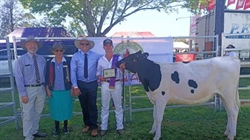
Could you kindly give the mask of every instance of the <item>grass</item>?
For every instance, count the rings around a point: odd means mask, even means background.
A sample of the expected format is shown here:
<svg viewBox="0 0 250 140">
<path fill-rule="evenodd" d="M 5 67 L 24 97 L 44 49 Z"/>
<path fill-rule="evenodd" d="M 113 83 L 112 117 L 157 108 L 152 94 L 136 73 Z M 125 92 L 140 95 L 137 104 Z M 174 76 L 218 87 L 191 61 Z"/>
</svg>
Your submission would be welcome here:
<svg viewBox="0 0 250 140">
<path fill-rule="evenodd" d="M 211 106 L 193 106 L 195 107 L 181 108 L 168 108 L 164 113 L 164 119 L 162 123 L 162 140 L 168 139 L 169 140 L 223 140 L 227 139 L 223 135 L 226 125 L 227 118 L 225 110 L 215 112 Z M 49 135 L 43 140 L 49 140 L 53 139 L 58 140 L 118 140 L 148 140 L 153 139 L 154 135 L 149 134 L 153 120 L 152 111 L 133 112 L 131 121 L 130 121 L 128 109 L 126 111 L 125 134 L 120 136 L 116 132 L 114 112 L 110 112 L 108 132 L 104 137 L 99 137 L 93 138 L 88 134 L 84 134 L 81 132 L 83 127 L 82 122 L 82 115 L 75 115 L 69 122 L 69 127 L 70 133 L 67 135 L 61 134 L 58 138 L 53 138 L 54 122 L 50 117 L 42 117 L 40 123 L 40 130 L 47 133 Z M 237 140 L 246 140 L 250 138 L 250 106 L 247 104 L 242 106 L 239 113 L 237 129 Z M 22 139 L 22 129 L 16 130 L 14 123 L 9 123 L 0 126 L 0 134 L 1 140 L 7 140 Z M 132 99 L 133 109 L 153 107 L 147 98 Z M 131 86 L 131 92 L 132 96 L 140 96 L 145 95 L 144 89 L 140 86 Z M 11 101 L 10 94 L 0 93 L 0 102 L 6 102 Z M 0 116 L 9 116 L 13 114 L 11 108 L 1 109 Z M 240 91 L 240 98 L 245 98 L 250 99 L 250 95 L 249 90 Z M 250 86 L 250 79 L 245 78 L 240 81 L 240 86 Z M 75 101 L 74 104 L 74 112 L 80 112 L 80 107 L 79 102 Z M 43 113 L 48 113 L 49 111 L 48 105 L 46 105 Z M 98 100 L 98 107 L 100 112 L 101 103 Z M 124 93 L 128 93 L 128 88 L 127 86 Z M 100 124 L 100 115 L 98 119 L 98 124 Z M 126 98 L 128 101 L 128 94 L 126 94 Z"/>
</svg>

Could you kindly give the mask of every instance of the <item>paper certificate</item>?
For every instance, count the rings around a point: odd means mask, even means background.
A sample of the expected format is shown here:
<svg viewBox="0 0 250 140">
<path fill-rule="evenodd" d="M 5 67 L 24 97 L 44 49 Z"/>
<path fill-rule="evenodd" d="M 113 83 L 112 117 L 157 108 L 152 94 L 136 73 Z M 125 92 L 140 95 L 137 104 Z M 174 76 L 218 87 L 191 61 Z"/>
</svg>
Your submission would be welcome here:
<svg viewBox="0 0 250 140">
<path fill-rule="evenodd" d="M 116 76 L 115 73 L 115 69 L 105 69 L 104 68 L 103 73 L 104 78 L 111 78 Z"/>
</svg>

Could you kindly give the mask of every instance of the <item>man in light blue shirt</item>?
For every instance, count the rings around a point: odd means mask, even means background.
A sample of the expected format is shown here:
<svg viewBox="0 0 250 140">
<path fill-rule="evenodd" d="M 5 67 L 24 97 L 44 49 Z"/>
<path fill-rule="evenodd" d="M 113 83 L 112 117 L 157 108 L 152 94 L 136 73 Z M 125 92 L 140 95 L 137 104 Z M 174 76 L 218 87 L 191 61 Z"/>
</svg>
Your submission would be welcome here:
<svg viewBox="0 0 250 140">
<path fill-rule="evenodd" d="M 25 138 L 25 140 L 33 140 L 35 136 L 36 137 L 45 137 L 48 136 L 44 133 L 38 132 L 39 126 L 39 122 L 41 114 L 43 110 L 44 105 L 46 96 L 45 88 L 44 84 L 45 80 L 45 72 L 46 62 L 44 58 L 40 55 L 36 54 L 37 49 L 42 46 L 42 43 L 35 40 L 34 37 L 28 37 L 26 41 L 25 42 L 21 42 L 21 46 L 25 50 L 27 50 L 27 53 L 18 58 L 16 65 L 15 77 L 18 91 L 20 96 L 21 102 L 22 115 L 23 123 L 23 135 Z"/>
<path fill-rule="evenodd" d="M 83 116 L 83 120 L 84 124 L 83 133 L 87 133 L 90 129 L 91 131 L 91 136 L 93 136 L 94 137 L 98 135 L 97 128 L 97 124 L 98 112 L 96 103 L 97 97 L 97 90 L 98 86 L 96 74 L 97 62 L 100 57 L 99 55 L 94 52 L 90 51 L 94 46 L 94 42 L 84 37 L 76 39 L 75 42 L 75 46 L 81 51 L 76 52 L 73 56 L 71 60 L 71 79 L 72 85 L 74 89 L 74 94 L 79 96 L 78 97 L 81 105 Z"/>
</svg>

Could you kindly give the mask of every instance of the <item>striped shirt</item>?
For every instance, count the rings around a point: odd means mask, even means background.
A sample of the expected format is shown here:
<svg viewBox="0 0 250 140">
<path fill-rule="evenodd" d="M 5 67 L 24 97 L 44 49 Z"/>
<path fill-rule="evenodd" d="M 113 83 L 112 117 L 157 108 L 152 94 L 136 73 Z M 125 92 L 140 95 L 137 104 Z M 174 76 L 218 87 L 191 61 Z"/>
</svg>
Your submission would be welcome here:
<svg viewBox="0 0 250 140">
<path fill-rule="evenodd" d="M 15 78 L 17 86 L 18 91 L 21 97 L 23 96 L 27 96 L 25 85 L 33 85 L 40 84 L 36 82 L 36 78 L 35 67 L 34 62 L 32 56 L 33 55 L 28 52 L 27 53 L 23 55 L 16 61 L 15 72 Z M 40 55 L 36 54 L 36 57 L 38 65 L 39 73 L 41 82 L 39 83 L 44 83 L 45 81 L 46 62 L 45 58 Z"/>
<path fill-rule="evenodd" d="M 77 87 L 77 80 L 79 80 L 85 82 L 91 82 L 97 80 L 96 74 L 97 62 L 100 57 L 97 53 L 90 51 L 87 52 L 88 60 L 88 78 L 84 78 L 84 52 L 80 51 L 77 51 L 73 56 L 71 60 L 71 80 L 73 87 Z"/>
</svg>

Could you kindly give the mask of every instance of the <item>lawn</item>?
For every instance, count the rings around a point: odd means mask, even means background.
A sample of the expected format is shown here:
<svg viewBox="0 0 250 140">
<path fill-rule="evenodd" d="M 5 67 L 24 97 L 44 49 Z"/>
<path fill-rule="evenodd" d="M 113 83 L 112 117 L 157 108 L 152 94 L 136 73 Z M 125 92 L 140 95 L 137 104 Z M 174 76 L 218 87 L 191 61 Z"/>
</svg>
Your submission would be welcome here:
<svg viewBox="0 0 250 140">
<path fill-rule="evenodd" d="M 164 114 L 164 119 L 162 123 L 162 140 L 168 139 L 169 140 L 226 140 L 223 134 L 225 130 L 227 118 L 225 110 L 215 112 L 212 106 L 193 106 L 195 107 L 179 108 L 167 108 Z M 152 110 L 136 112 L 133 112 L 131 122 L 130 119 L 128 110 L 126 110 L 125 134 L 120 136 L 115 132 L 115 125 L 114 112 L 110 113 L 108 134 L 103 137 L 99 136 L 95 138 L 90 137 L 89 134 L 84 134 L 81 132 L 83 127 L 82 124 L 82 115 L 75 115 L 69 122 L 70 133 L 67 135 L 62 134 L 56 138 L 53 137 L 52 133 L 54 129 L 54 121 L 48 117 L 42 117 L 40 124 L 40 130 L 47 133 L 49 135 L 43 140 L 49 140 L 53 139 L 58 140 L 103 140 L 148 140 L 153 139 L 154 135 L 149 134 L 153 121 L 152 114 Z M 246 140 L 250 138 L 250 105 L 245 104 L 242 105 L 239 113 L 237 129 L 237 140 Z M 0 126 L 0 140 L 14 140 L 22 138 L 22 129 L 16 130 L 13 122 Z M 133 109 L 144 108 L 151 108 L 152 105 L 147 98 L 132 99 Z M 142 86 L 131 86 L 131 92 L 132 96 L 140 96 L 145 95 Z M 0 102 L 5 102 L 11 100 L 10 94 L 0 93 Z M 250 94 L 249 90 L 240 91 L 240 98 L 250 99 Z M 7 116 L 12 114 L 11 109 L 1 109 L 0 116 Z M 240 86 L 250 86 L 250 79 L 245 78 L 240 80 Z M 80 106 L 78 101 L 74 101 L 74 112 L 80 112 Z M 128 106 L 128 86 L 125 90 L 126 96 L 126 106 Z M 48 104 L 44 109 L 45 114 L 49 112 Z M 100 102 L 98 99 L 98 107 L 100 112 Z M 100 118 L 99 116 L 98 124 L 100 124 Z"/>
</svg>

